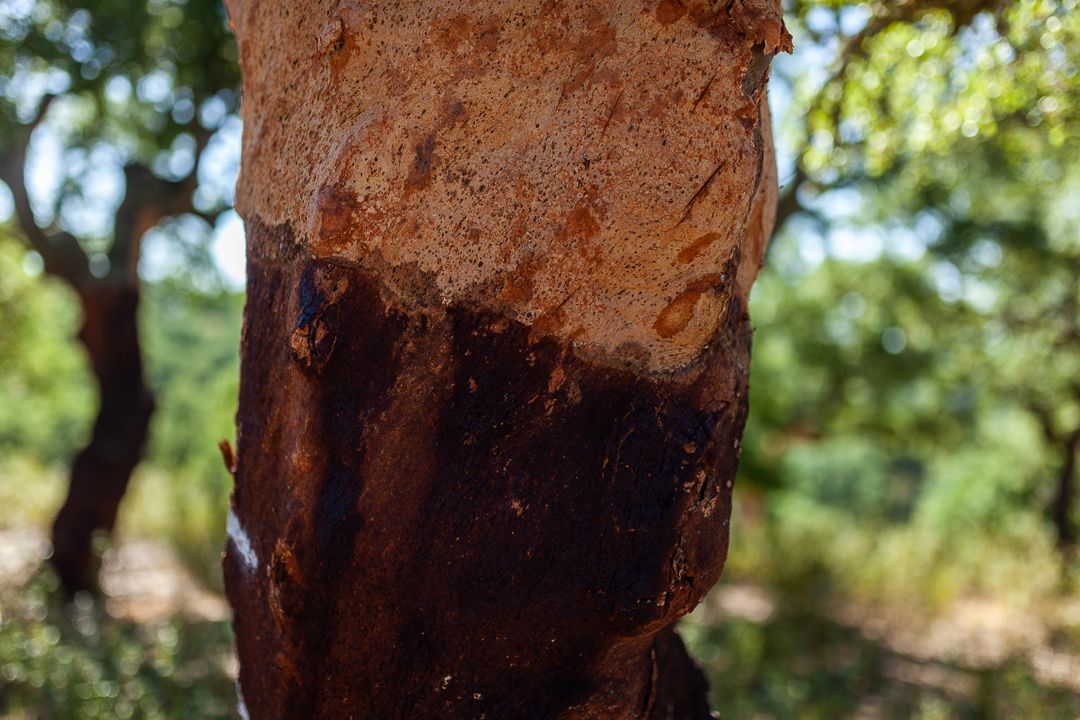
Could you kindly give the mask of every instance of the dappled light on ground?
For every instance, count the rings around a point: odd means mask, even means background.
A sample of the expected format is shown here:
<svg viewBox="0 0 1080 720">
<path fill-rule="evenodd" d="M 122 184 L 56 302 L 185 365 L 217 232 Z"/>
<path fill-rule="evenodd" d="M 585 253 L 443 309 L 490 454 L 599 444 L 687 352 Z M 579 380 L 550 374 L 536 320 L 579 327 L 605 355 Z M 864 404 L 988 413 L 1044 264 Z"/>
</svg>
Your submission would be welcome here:
<svg viewBox="0 0 1080 720">
<path fill-rule="evenodd" d="M 5 531 L 0 537 L 2 573 L 0 577 L 0 718 L 64 720 L 78 718 L 233 718 L 236 667 L 228 617 L 223 599 L 200 588 L 167 548 L 143 541 L 130 543 L 107 555 L 101 582 L 107 594 L 97 601 L 84 593 L 68 604 L 58 600 L 56 576 L 38 562 L 11 563 L 15 548 L 40 552 L 48 548 L 37 531 Z"/>
<path fill-rule="evenodd" d="M 860 718 L 865 720 L 891 718 L 1029 718 L 1073 720 L 1080 714 L 1080 657 L 1076 625 L 1044 625 L 1055 618 L 1023 616 L 988 601 L 965 601 L 932 618 L 843 603 L 782 596 L 753 585 L 720 585 L 705 604 L 683 623 L 684 636 L 709 673 L 714 703 L 722 718 Z M 1016 633 L 1016 627 L 1030 627 L 1027 635 Z M 1071 645 L 1063 644 L 1071 631 Z"/>
<path fill-rule="evenodd" d="M 864 718 L 1029 718 L 1073 720 L 1080 714 L 1080 599 L 1064 597 L 1046 600 L 1037 607 L 1019 608 L 986 598 L 963 598 L 935 611 L 855 601 L 828 594 L 784 591 L 747 581 L 732 580 L 717 587 L 704 604 L 682 624 L 682 632 L 709 675 L 714 707 L 722 718 Z M 20 528 L 0 532 L 0 718 L 234 718 L 236 666 L 224 599 L 201 585 L 166 545 L 135 539 L 106 552 L 101 582 L 105 596 L 95 601 L 84 595 L 66 606 L 56 599 L 56 579 L 41 563 L 49 546 L 39 529 Z"/>
</svg>

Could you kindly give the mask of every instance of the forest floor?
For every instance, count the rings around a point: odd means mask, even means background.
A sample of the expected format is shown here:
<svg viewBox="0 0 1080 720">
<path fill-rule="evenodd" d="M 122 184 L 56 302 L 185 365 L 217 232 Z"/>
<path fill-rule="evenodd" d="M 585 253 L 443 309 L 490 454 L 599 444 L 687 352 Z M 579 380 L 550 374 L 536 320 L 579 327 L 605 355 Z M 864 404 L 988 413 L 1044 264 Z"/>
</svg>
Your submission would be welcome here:
<svg viewBox="0 0 1080 720">
<path fill-rule="evenodd" d="M 58 601 L 56 577 L 43 564 L 50 544 L 38 529 L 10 528 L 0 532 L 0 720 L 174 719 L 179 718 L 235 719 L 235 679 L 237 671 L 227 604 L 222 596 L 205 588 L 166 544 L 131 539 L 105 553 L 100 581 L 104 600 L 79 595 L 71 604 Z"/>
<path fill-rule="evenodd" d="M 1058 598 L 1042 607 L 1021 610 L 987 598 L 965 598 L 931 615 L 840 599 L 793 597 L 751 582 L 722 583 L 681 628 L 711 678 L 715 706 L 723 718 L 1037 718 L 1075 720 L 1080 717 L 1080 598 Z M 204 587 L 166 544 L 132 538 L 105 553 L 101 578 L 104 601 L 81 599 L 67 606 L 54 600 L 55 578 L 41 568 L 49 545 L 40 529 L 17 528 L 0 531 L 0 718 L 97 718 L 233 717 L 236 663 L 232 648 L 228 606 L 221 595 Z"/>
<path fill-rule="evenodd" d="M 1080 647 L 1068 647 L 1067 640 L 1080 626 L 1080 597 L 1056 598 L 1037 610 L 1016 608 L 992 599 L 972 597 L 956 601 L 939 613 L 930 615 L 893 608 L 886 612 L 876 604 L 832 599 L 811 610 L 826 620 L 858 632 L 867 639 L 917 663 L 934 663 L 976 670 L 1001 666 L 1017 658 L 1025 658 L 1030 664 L 1033 676 L 1040 684 L 1059 687 L 1080 693 Z M 753 584 L 719 585 L 701 611 L 700 622 L 712 626 L 734 618 L 764 625 L 779 611 L 783 598 L 761 586 Z M 896 678 L 919 684 L 921 676 L 932 682 L 936 675 L 896 666 Z"/>
<path fill-rule="evenodd" d="M 224 597 L 204 587 L 166 544 L 134 538 L 106 552 L 103 558 L 100 582 L 105 598 L 105 611 L 113 619 L 142 623 L 164 622 L 178 614 L 208 622 L 228 620 L 229 610 Z M 39 570 L 49 549 L 48 537 L 37 528 L 0 529 L 0 598 L 6 597 L 28 583 Z"/>
</svg>

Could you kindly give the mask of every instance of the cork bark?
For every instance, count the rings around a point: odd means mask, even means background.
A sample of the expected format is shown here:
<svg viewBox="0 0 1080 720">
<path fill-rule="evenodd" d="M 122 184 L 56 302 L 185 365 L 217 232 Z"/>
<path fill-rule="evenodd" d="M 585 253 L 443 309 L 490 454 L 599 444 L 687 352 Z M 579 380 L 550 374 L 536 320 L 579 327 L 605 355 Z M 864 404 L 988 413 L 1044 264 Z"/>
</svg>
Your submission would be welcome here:
<svg viewBox="0 0 1080 720">
<path fill-rule="evenodd" d="M 726 553 L 731 491 L 746 410 L 750 331 L 745 303 L 776 213 L 776 178 L 764 92 L 771 56 L 791 46 L 776 0 L 729 0 L 721 3 L 436 1 L 350 3 L 238 0 L 229 4 L 244 73 L 244 149 L 237 204 L 247 223 L 249 257 L 234 497 L 224 566 L 240 657 L 241 711 L 253 718 L 708 718 L 704 682 L 671 627 L 716 582 Z"/>
</svg>

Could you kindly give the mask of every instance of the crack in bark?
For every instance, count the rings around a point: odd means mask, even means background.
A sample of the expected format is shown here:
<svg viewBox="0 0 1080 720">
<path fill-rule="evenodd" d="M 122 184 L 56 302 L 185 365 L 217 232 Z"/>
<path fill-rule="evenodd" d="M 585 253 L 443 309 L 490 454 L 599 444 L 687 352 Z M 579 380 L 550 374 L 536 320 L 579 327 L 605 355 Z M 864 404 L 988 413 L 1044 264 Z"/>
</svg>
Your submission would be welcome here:
<svg viewBox="0 0 1080 720">
<path fill-rule="evenodd" d="M 605 135 L 612 120 L 624 93 L 624 89 L 620 89 L 620 90 L 613 103 L 604 123 L 601 135 L 601 140 Z"/>
<path fill-rule="evenodd" d="M 705 97 L 716 78 L 718 71 L 713 73 L 709 80 L 698 95 L 691 108 L 691 112 L 695 112 L 697 107 Z"/>
<path fill-rule="evenodd" d="M 703 196 L 708 186 L 725 166 L 727 162 L 721 162 L 709 175 L 686 204 L 682 215 L 680 219 L 672 229 L 679 227 L 688 219 L 697 201 Z"/>
<path fill-rule="evenodd" d="M 649 681 L 647 685 L 641 717 L 644 720 L 651 718 L 655 708 L 656 696 L 656 688 L 658 681 L 658 667 L 655 640 L 653 644 L 650 648 L 649 661 Z"/>
</svg>

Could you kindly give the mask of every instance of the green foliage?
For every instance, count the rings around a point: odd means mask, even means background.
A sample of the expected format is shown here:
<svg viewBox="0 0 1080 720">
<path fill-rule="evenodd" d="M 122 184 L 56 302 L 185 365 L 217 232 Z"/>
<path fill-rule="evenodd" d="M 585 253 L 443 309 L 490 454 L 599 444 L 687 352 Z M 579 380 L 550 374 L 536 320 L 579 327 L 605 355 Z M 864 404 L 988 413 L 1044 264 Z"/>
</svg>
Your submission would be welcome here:
<svg viewBox="0 0 1080 720">
<path fill-rule="evenodd" d="M 232 293 L 204 294 L 167 282 L 147 286 L 142 328 L 148 360 L 148 373 L 152 386 L 160 389 L 157 394 L 158 409 L 152 423 L 147 468 L 137 476 L 121 529 L 171 539 L 182 557 L 212 586 L 220 586 L 220 551 L 224 542 L 224 525 L 233 480 L 225 468 L 217 444 L 222 440 L 233 442 L 235 408 L 238 389 L 240 325 L 243 297 Z"/>
<path fill-rule="evenodd" d="M 79 322 L 77 307 L 70 289 L 58 282 L 42 282 L 23 271 L 25 252 L 9 239 L 0 238 L 0 348 L 0 456 L 29 455 L 44 464 L 66 461 L 85 440 L 97 393 L 81 352 L 74 348 L 71 341 Z"/>
<path fill-rule="evenodd" d="M 944 605 L 966 594 L 985 593 L 1027 604 L 1053 594 L 1071 577 L 1071 561 L 1055 557 L 1050 515 L 1080 421 L 1080 190 L 1078 82 L 1080 18 L 1073 2 L 945 2 L 914 0 L 908 3 L 794 2 L 791 14 L 798 52 L 822 58 L 822 66 L 778 63 L 778 80 L 787 104 L 779 114 L 781 143 L 796 149 L 791 192 L 797 208 L 776 239 L 750 305 L 756 328 L 749 420 L 740 481 L 746 508 L 765 507 L 736 520 L 730 569 L 787 586 L 858 594 L 884 602 Z M 1073 501 L 1065 516 L 1075 526 L 1080 510 Z"/>
<path fill-rule="evenodd" d="M 815 175 L 880 177 L 898 165 L 913 162 L 926 168 L 938 158 L 953 158 L 957 145 L 988 139 L 1014 158 L 1063 146 L 1069 138 L 1075 138 L 1079 117 L 1076 102 L 1080 88 L 1075 53 L 1080 34 L 1080 23 L 1075 0 L 962 1 L 914 0 L 903 3 L 879 2 L 796 2 L 792 20 L 802 40 L 827 44 L 839 55 L 835 62 L 839 71 L 825 80 L 805 72 L 797 87 L 797 104 L 806 108 L 805 125 L 799 131 L 807 168 Z"/>
<path fill-rule="evenodd" d="M 140 501 L 128 504 L 120 523 L 129 532 L 156 532 L 175 539 L 208 578 L 215 578 L 229 483 L 215 446 L 230 435 L 235 401 L 240 300 L 225 293 L 209 252 L 210 225 L 231 202 L 230 156 L 236 153 L 238 98 L 236 50 L 221 0 L 45 1 L 0 3 L 0 170 L 14 200 L 13 230 L 0 238 L 0 300 L 11 319 L 0 338 L 0 357 L 8 347 L 13 361 L 6 365 L 0 388 L 9 391 L 0 405 L 0 449 L 9 449 L 0 472 L 0 496 L 17 498 L 29 468 L 68 461 L 85 440 L 96 397 L 80 351 L 70 342 L 78 323 L 77 304 L 41 276 L 58 275 L 77 287 L 91 282 L 133 283 L 135 268 L 154 283 L 145 289 L 140 322 L 149 380 L 158 397 L 147 462 L 133 482 Z M 42 503 L 19 501 L 13 508 L 39 517 Z M 37 252 L 25 255 L 15 247 L 24 240 Z M 43 467 L 39 472 L 51 479 L 56 472 Z"/>
<path fill-rule="evenodd" d="M 214 0 L 148 0 L 134 3 L 121 0 L 96 0 L 92 3 L 42 0 L 33 3 L 9 2 L 0 11 L 4 20 L 0 40 L 0 115 L 10 128 L 24 119 L 44 93 L 64 96 L 64 128 L 69 138 L 86 151 L 113 146 L 125 159 L 153 163 L 168 173 L 167 162 L 158 161 L 159 153 L 194 140 L 193 134 L 216 128 L 236 104 L 237 69 L 235 42 L 228 30 L 223 6 Z"/>
<path fill-rule="evenodd" d="M 148 377 L 156 392 L 157 408 L 153 421 L 146 461 L 133 478 L 131 495 L 121 508 L 121 534 L 150 535 L 170 540 L 201 577 L 215 587 L 220 585 L 219 559 L 231 482 L 216 444 L 222 439 L 232 440 L 239 367 L 238 351 L 243 297 L 234 293 L 202 293 L 188 286 L 168 281 L 145 286 L 141 317 Z M 7 321 L 0 336 L 0 356 L 10 359 L 0 377 L 0 451 L 0 499 L 5 501 L 4 525 L 47 524 L 62 498 L 65 466 L 83 444 L 92 420 L 96 391 L 80 346 L 73 339 L 78 326 L 77 306 L 64 285 L 28 275 L 21 260 L 26 254 L 10 243 L 0 244 L 0 306 Z"/>
<path fill-rule="evenodd" d="M 6 718 L 49 718 L 53 720 L 110 719 L 231 718 L 236 692 L 228 670 L 232 661 L 232 636 L 228 621 L 201 621 L 178 616 L 166 622 L 144 625 L 108 618 L 103 607 L 84 596 L 64 607 L 54 597 L 58 584 L 52 575 L 42 572 L 17 598 L 5 598 L 0 622 L 0 715 Z"/>
<path fill-rule="evenodd" d="M 169 281 L 147 286 L 142 330 L 149 362 L 149 378 L 152 386 L 162 388 L 157 394 L 158 402 L 164 410 L 155 421 L 150 455 L 159 466 L 190 473 L 221 476 L 222 464 L 216 448 L 219 439 L 232 439 L 234 411 L 238 386 L 240 321 L 243 304 L 242 295 L 226 293 L 201 294 Z M 208 446 L 214 449 L 213 462 L 205 450 Z"/>
<path fill-rule="evenodd" d="M 89 3 L 64 0 L 0 4 L 0 171 L 13 192 L 21 234 L 46 258 L 46 269 L 77 283 L 87 268 L 94 277 L 129 281 L 133 268 L 148 269 L 138 256 L 146 245 L 152 274 L 189 274 L 214 279 L 207 247 L 211 226 L 232 201 L 227 137 L 237 134 L 238 74 L 235 44 L 220 0 L 95 0 Z M 85 254 L 76 264 L 83 270 L 76 270 L 70 257 Z M 153 227 L 142 239 L 146 218 Z M 30 148 L 24 163 L 22 147 Z"/>
</svg>

